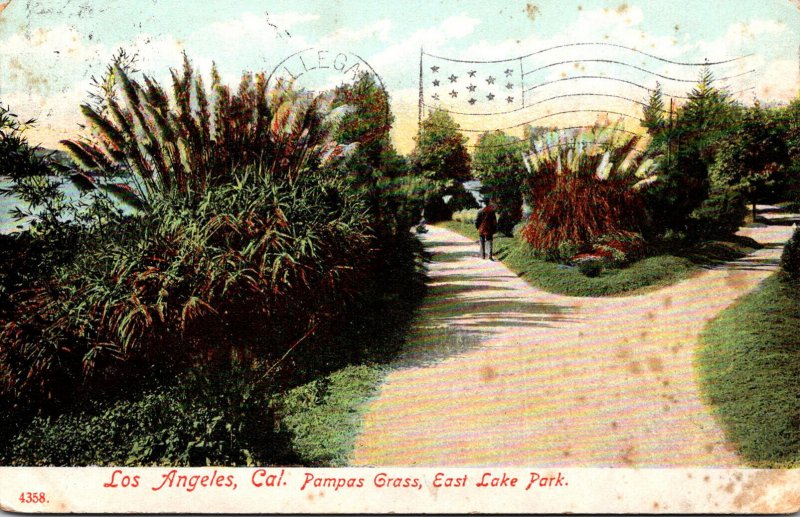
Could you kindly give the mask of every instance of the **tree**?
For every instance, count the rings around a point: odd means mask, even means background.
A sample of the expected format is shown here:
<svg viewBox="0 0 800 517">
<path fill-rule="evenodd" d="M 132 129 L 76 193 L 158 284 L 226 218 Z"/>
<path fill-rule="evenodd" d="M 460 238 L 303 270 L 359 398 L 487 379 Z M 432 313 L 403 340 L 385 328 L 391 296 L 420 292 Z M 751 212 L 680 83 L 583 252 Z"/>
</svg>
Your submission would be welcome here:
<svg viewBox="0 0 800 517">
<path fill-rule="evenodd" d="M 741 121 L 730 136 L 721 143 L 710 175 L 713 185 L 737 189 L 746 197 L 752 207 L 752 217 L 756 219 L 756 203 L 763 200 L 774 193 L 774 189 L 780 182 L 782 174 L 788 165 L 789 159 L 784 124 L 758 104 L 744 111 Z"/>
<path fill-rule="evenodd" d="M 643 108 L 642 113 L 641 125 L 646 128 L 648 133 L 654 138 L 660 135 L 666 127 L 667 123 L 664 116 L 665 111 L 664 106 L 662 89 L 660 83 L 656 83 L 656 88 L 652 91 L 647 103 Z"/>
<path fill-rule="evenodd" d="M 380 170 L 385 173 L 390 172 L 383 170 L 387 164 L 384 159 L 384 154 L 394 152 L 389 135 L 394 119 L 390 107 L 388 94 L 378 82 L 373 74 L 362 72 L 354 83 L 341 85 L 335 89 L 335 106 L 346 106 L 350 108 L 339 124 L 334 137 L 340 142 L 359 142 L 358 148 L 349 159 L 348 170 L 364 175 L 368 172 L 367 168 Z"/>
<path fill-rule="evenodd" d="M 442 199 L 444 195 L 456 195 L 463 190 L 461 183 L 471 178 L 470 159 L 466 146 L 467 139 L 459 132 L 460 127 L 449 114 L 441 110 L 435 110 L 423 121 L 416 139 L 416 146 L 412 154 L 413 167 L 420 175 L 440 183 L 443 187 L 431 193 L 427 200 L 425 210 L 426 218 L 430 221 L 449 219 L 452 215 Z"/>
<path fill-rule="evenodd" d="M 17 222 L 29 222 L 39 235 L 54 242 L 60 238 L 56 235 L 64 236 L 65 221 L 77 219 L 76 206 L 69 201 L 61 188 L 63 179 L 55 174 L 63 167 L 54 157 L 55 153 L 29 143 L 25 134 L 27 130 L 35 125 L 36 121 L 32 119 L 23 121 L 8 107 L 0 106 L 0 177 L 9 178 L 10 182 L 8 186 L 0 189 L 0 198 L 9 197 L 14 199 L 10 213 Z M 57 248 L 48 246 L 48 250 Z"/>
<path fill-rule="evenodd" d="M 373 75 L 363 71 L 354 83 L 342 85 L 336 88 L 334 106 L 347 107 L 348 111 L 339 124 L 334 136 L 335 140 L 341 142 L 358 142 L 358 146 L 345 161 L 337 168 L 350 179 L 351 185 L 365 197 L 369 206 L 375 230 L 382 238 L 404 234 L 420 219 L 422 193 L 413 188 L 414 179 L 408 177 L 409 167 L 406 159 L 398 154 L 391 141 L 390 132 L 394 119 L 390 107 L 389 96 Z"/>
<path fill-rule="evenodd" d="M 790 161 L 789 168 L 787 172 L 787 195 L 789 199 L 796 202 L 800 202 L 800 98 L 795 98 L 786 109 L 784 114 L 787 133 L 787 151 Z"/>
<path fill-rule="evenodd" d="M 483 133 L 479 138 L 473 160 L 473 165 L 476 177 L 482 184 L 482 190 L 490 196 L 497 205 L 499 218 L 497 230 L 511 237 L 513 228 L 522 218 L 522 179 L 525 173 L 525 167 L 523 155 L 524 143 L 517 138 L 508 135 L 500 131 Z"/>
<path fill-rule="evenodd" d="M 650 222 L 650 232 L 658 234 L 667 229 L 684 232 L 691 231 L 691 215 L 710 195 L 709 170 L 714 161 L 720 145 L 732 130 L 737 119 L 739 110 L 726 93 L 714 86 L 714 76 L 706 66 L 701 72 L 698 82 L 688 96 L 688 102 L 678 109 L 674 124 L 663 132 L 674 150 L 668 161 L 663 154 L 660 158 L 659 182 L 647 192 L 647 204 Z"/>
</svg>

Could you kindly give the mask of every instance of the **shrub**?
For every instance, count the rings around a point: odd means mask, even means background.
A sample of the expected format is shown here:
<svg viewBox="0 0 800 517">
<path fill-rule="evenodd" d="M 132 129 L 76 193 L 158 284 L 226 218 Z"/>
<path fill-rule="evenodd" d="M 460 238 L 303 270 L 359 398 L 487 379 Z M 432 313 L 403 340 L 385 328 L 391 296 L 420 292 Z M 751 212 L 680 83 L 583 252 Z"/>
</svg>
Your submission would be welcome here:
<svg viewBox="0 0 800 517">
<path fill-rule="evenodd" d="M 800 280 L 800 229 L 795 229 L 792 236 L 785 246 L 781 256 L 781 268 L 794 280 Z"/>
<path fill-rule="evenodd" d="M 473 195 L 465 190 L 462 185 L 456 185 L 450 199 L 448 200 L 447 205 L 448 209 L 453 213 L 460 211 L 479 208 L 479 206 Z"/>
<path fill-rule="evenodd" d="M 721 185 L 738 190 L 749 202 L 752 207 L 752 217 L 756 219 L 756 202 L 775 201 L 775 192 L 787 188 L 786 170 L 789 164 L 789 155 L 786 143 L 786 124 L 776 116 L 779 112 L 765 109 L 757 105 L 743 110 L 742 117 L 727 139 L 720 144 L 715 161 L 710 170 L 712 185 Z"/>
<path fill-rule="evenodd" d="M 199 369 L 177 378 L 175 384 L 149 390 L 136 396 L 113 400 L 96 400 L 88 407 L 56 417 L 36 417 L 8 446 L 9 464 L 40 466 L 133 465 L 140 466 L 155 465 L 188 466 L 221 465 L 252 465 L 258 462 L 286 461 L 289 454 L 285 436 L 275 433 L 274 414 L 270 407 L 270 393 L 254 381 L 253 370 L 241 366 L 228 369 Z"/>
<path fill-rule="evenodd" d="M 108 211 L 102 225 L 76 225 L 81 236 L 77 252 L 32 280 L 8 278 L 14 292 L 0 293 L 0 419 L 21 427 L 37 411 L 39 438 L 57 450 L 55 419 L 45 420 L 77 403 L 124 390 L 134 393 L 154 377 L 173 377 L 198 364 L 214 369 L 235 360 L 260 363 L 265 391 L 287 387 L 329 366 L 320 358 L 355 359 L 376 342 L 377 322 L 400 320 L 408 307 L 390 289 L 411 284 L 409 276 L 385 277 L 393 258 L 410 259 L 400 248 L 410 239 L 407 231 L 430 189 L 426 180 L 400 174 L 388 178 L 373 170 L 381 198 L 376 205 L 357 181 L 329 165 L 356 146 L 337 143 L 332 135 L 348 106 L 333 107 L 333 95 L 326 93 L 312 98 L 280 82 L 267 92 L 263 75 L 245 75 L 237 93 L 232 95 L 212 71 L 212 92 L 207 92 L 186 59 L 183 74 L 173 71 L 173 101 L 156 82 L 146 77 L 139 83 L 119 60 L 110 69 L 99 104 L 83 106 L 91 136 L 65 142 L 82 169 L 71 176 L 76 185 L 98 198 L 111 196 L 137 209 L 132 215 Z M 216 405 L 215 393 L 192 400 L 159 389 L 145 397 L 96 406 L 91 415 L 68 412 L 56 426 L 68 434 L 86 424 L 97 429 L 113 418 L 131 422 L 158 414 L 155 405 L 176 414 L 175 429 L 187 426 L 193 412 L 183 409 L 212 404 L 206 413 L 196 408 L 200 437 L 218 444 L 217 430 L 202 434 L 203 425 L 230 420 Z M 238 463 L 247 455 L 235 448 L 192 457 L 184 438 L 176 439 L 175 450 L 150 454 L 148 441 L 136 462 L 171 461 L 194 463 L 211 457 Z M 173 395 L 182 401 L 181 411 L 169 409 L 168 399 Z M 308 358 L 291 353 L 302 345 L 315 352 Z M 361 343 L 339 337 L 351 331 L 365 337 Z M 398 161 L 386 169 L 397 172 L 406 166 Z"/>
<path fill-rule="evenodd" d="M 691 231 L 692 220 L 691 215 L 709 196 L 711 190 L 709 171 L 721 146 L 737 126 L 740 111 L 726 91 L 715 86 L 714 76 L 708 67 L 704 67 L 700 73 L 696 86 L 688 93 L 686 102 L 676 110 L 674 120 L 671 116 L 667 126 L 659 129 L 648 150 L 659 163 L 658 181 L 643 193 L 646 198 L 647 224 L 644 230 L 648 238 L 663 234 L 666 229 L 681 232 Z"/>
<path fill-rule="evenodd" d="M 478 213 L 478 209 L 471 209 L 469 210 L 464 210 L 454 213 L 452 219 L 455 221 L 471 224 L 474 224 Z"/>
<path fill-rule="evenodd" d="M 100 102 L 82 107 L 92 133 L 88 139 L 63 141 L 83 171 L 72 176 L 75 184 L 88 191 L 110 194 L 141 211 L 132 218 L 109 212 L 105 224 L 87 228 L 82 253 L 12 296 L 13 311 L 0 322 L 0 397 L 9 409 L 72 397 L 88 381 L 113 383 L 134 373 L 134 362 L 184 365 L 205 354 L 210 361 L 238 349 L 274 358 L 313 335 L 322 333 L 357 290 L 373 259 L 370 224 L 362 198 L 351 191 L 346 180 L 334 174 L 322 174 L 330 162 L 353 147 L 333 142 L 332 135 L 348 107 L 333 108 L 332 93 L 310 97 L 280 82 L 268 93 L 263 75 L 244 75 L 237 94 L 232 94 L 212 70 L 212 96 L 208 94 L 186 58 L 182 74 L 172 70 L 174 97 L 172 104 L 158 83 L 145 76 L 141 85 L 118 58 L 108 72 Z"/>
<path fill-rule="evenodd" d="M 32 397 L 42 400 L 65 395 L 64 384 L 80 384 L 81 379 L 109 382 L 128 374 L 134 361 L 183 365 L 201 356 L 212 361 L 236 350 L 273 359 L 311 335 L 323 334 L 330 320 L 342 311 L 361 284 L 371 258 L 366 219 L 362 203 L 343 194 L 340 180 L 305 176 L 289 186 L 250 170 L 235 176 L 239 183 L 208 189 L 197 206 L 179 196 L 156 201 L 157 218 L 137 218 L 118 228 L 113 240 L 99 239 L 69 266 L 62 269 L 56 282 L 33 287 L 18 294 L 16 316 L 0 333 L 6 345 L 0 351 L 0 362 L 9 370 L 3 393 L 22 400 Z"/>
<path fill-rule="evenodd" d="M 615 137 L 616 127 L 596 126 L 592 130 L 561 139 L 557 142 L 535 142 L 530 157 L 530 173 L 526 181 L 526 194 L 533 211 L 521 233 L 524 240 L 540 253 L 553 255 L 565 243 L 571 243 L 583 250 L 601 236 L 624 236 L 636 231 L 641 223 L 644 208 L 640 194 L 640 188 L 652 182 L 653 162 L 643 158 L 635 149 L 639 141 L 637 137 Z"/>
<path fill-rule="evenodd" d="M 411 228 L 420 221 L 425 193 L 430 186 L 423 176 L 412 176 L 409 160 L 397 153 L 391 141 L 390 132 L 394 118 L 391 112 L 389 96 L 375 75 L 363 71 L 354 83 L 340 85 L 335 90 L 334 106 L 346 108 L 346 112 L 334 133 L 334 140 L 338 142 L 358 142 L 358 147 L 337 165 L 337 173 L 345 175 L 349 180 L 349 186 L 365 198 L 371 217 L 371 226 L 379 240 L 388 245 L 396 239 L 402 240 Z"/>
<path fill-rule="evenodd" d="M 452 211 L 442 197 L 435 193 L 433 193 L 427 200 L 424 207 L 423 216 L 426 221 L 430 223 L 451 220 L 453 212 Z"/>
<path fill-rule="evenodd" d="M 587 277 L 592 278 L 599 276 L 604 267 L 604 262 L 602 258 L 598 257 L 585 257 L 577 259 L 576 264 L 580 272 Z"/>
<path fill-rule="evenodd" d="M 211 92 L 206 92 L 201 76 L 194 71 L 188 59 L 184 56 L 183 72 L 172 70 L 173 107 L 164 89 L 155 81 L 144 75 L 142 86 L 118 58 L 110 69 L 103 97 L 97 105 L 85 104 L 80 107 L 93 134 L 87 138 L 61 142 L 84 172 L 74 177 L 79 188 L 101 188 L 134 207 L 146 209 L 161 196 L 176 194 L 197 200 L 201 198 L 207 188 L 230 183 L 236 170 L 254 166 L 261 174 L 280 176 L 283 181 L 294 182 L 302 173 L 320 168 L 354 147 L 337 144 L 332 138 L 338 124 L 350 109 L 345 106 L 333 108 L 335 94 L 328 92 L 312 97 L 280 81 L 268 93 L 265 74 L 243 74 L 237 93 L 232 94 L 229 87 L 222 84 L 216 68 L 212 68 Z M 97 174 L 105 181 L 94 180 Z"/>
<path fill-rule="evenodd" d="M 742 224 L 747 214 L 747 209 L 744 198 L 739 191 L 728 188 L 712 191 L 708 198 L 701 203 L 700 207 L 694 210 L 690 217 L 689 234 L 692 239 L 711 239 L 728 237 L 737 231 Z"/>
</svg>

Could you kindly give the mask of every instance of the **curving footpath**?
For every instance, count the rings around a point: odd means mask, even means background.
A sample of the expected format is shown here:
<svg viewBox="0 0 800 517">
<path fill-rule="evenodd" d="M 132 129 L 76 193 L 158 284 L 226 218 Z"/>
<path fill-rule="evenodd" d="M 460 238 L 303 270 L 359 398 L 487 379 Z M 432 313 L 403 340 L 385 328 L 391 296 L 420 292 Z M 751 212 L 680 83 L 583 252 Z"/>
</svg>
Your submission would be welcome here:
<svg viewBox="0 0 800 517">
<path fill-rule="evenodd" d="M 351 465 L 602 467 L 734 467 L 742 464 L 702 401 L 693 360 L 700 333 L 707 322 L 776 270 L 783 244 L 791 236 L 793 217 L 772 207 L 760 207 L 770 224 L 744 228 L 738 233 L 758 240 L 765 247 L 742 259 L 703 271 L 679 283 L 635 297 L 580 298 L 551 294 L 528 285 L 501 263 L 480 260 L 476 243 L 453 232 L 433 227 L 422 238 L 434 256 L 429 268 L 430 292 L 414 326 L 407 351 L 384 381 L 377 397 L 369 404 L 352 458 Z"/>
</svg>

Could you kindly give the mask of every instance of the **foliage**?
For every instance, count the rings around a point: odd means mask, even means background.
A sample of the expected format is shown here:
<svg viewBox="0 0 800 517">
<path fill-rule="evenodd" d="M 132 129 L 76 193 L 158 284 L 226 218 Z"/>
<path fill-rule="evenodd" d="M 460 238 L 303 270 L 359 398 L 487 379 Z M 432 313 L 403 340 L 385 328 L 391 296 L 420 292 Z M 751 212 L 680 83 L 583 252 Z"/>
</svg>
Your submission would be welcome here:
<svg viewBox="0 0 800 517">
<path fill-rule="evenodd" d="M 690 229 L 692 212 L 708 198 L 710 190 L 709 170 L 715 159 L 720 146 L 735 127 L 739 111 L 726 92 L 714 86 L 714 77 L 707 66 L 701 71 L 698 83 L 688 95 L 688 101 L 677 110 L 675 121 L 669 126 L 655 142 L 655 150 L 659 165 L 659 181 L 645 192 L 648 224 L 644 229 L 650 238 L 667 230 L 686 232 Z M 667 144 L 659 146 L 665 139 Z"/>
<path fill-rule="evenodd" d="M 579 271 L 584 275 L 588 277 L 593 278 L 599 276 L 603 269 L 602 261 L 594 258 L 586 258 L 588 259 L 583 259 L 577 262 L 577 266 Z"/>
<path fill-rule="evenodd" d="M 368 399 L 377 393 L 379 381 L 383 378 L 384 371 L 381 367 L 362 365 L 347 367 L 332 374 L 291 390 L 280 400 L 280 426 L 291 436 L 294 453 L 302 464 L 312 466 L 340 467 L 347 465 L 348 457 L 352 451 L 364 406 Z"/>
<path fill-rule="evenodd" d="M 434 110 L 422 122 L 419 134 L 416 138 L 416 146 L 412 155 L 413 165 L 426 176 L 439 180 L 453 180 L 461 182 L 471 179 L 470 158 L 465 146 L 467 139 L 459 132 L 460 127 L 447 112 L 440 110 Z"/>
<path fill-rule="evenodd" d="M 500 131 L 483 133 L 478 139 L 473 162 L 476 178 L 481 181 L 483 191 L 490 196 L 498 208 L 498 231 L 510 237 L 514 226 L 522 220 L 522 182 L 526 171 L 523 154 L 525 147 L 524 142 Z"/>
<path fill-rule="evenodd" d="M 245 74 L 237 93 L 231 93 L 213 69 L 210 92 L 185 58 L 182 74 L 172 70 L 172 98 L 151 78 L 135 79 L 130 59 L 121 53 L 98 84 L 99 93 L 83 109 L 91 135 L 64 143 L 81 169 L 69 178 L 82 190 L 93 219 L 82 219 L 79 210 L 53 220 L 52 228 L 73 230 L 76 238 L 68 256 L 43 272 L 17 267 L 39 259 L 40 234 L 3 238 L 0 295 L 0 417 L 7 421 L 2 438 L 15 435 L 15 451 L 32 463 L 247 463 L 257 457 L 264 461 L 297 461 L 275 458 L 282 439 L 265 401 L 279 392 L 354 361 L 369 360 L 396 349 L 424 286 L 410 229 L 435 181 L 408 174 L 409 164 L 388 145 L 388 97 L 365 77 L 353 87 L 312 97 L 279 82 L 268 92 L 262 74 Z M 242 365 L 241 387 L 224 379 L 209 380 L 233 363 Z M 369 115 L 382 98 L 387 110 L 385 123 L 375 128 Z M 349 138 L 358 139 L 361 153 L 336 169 L 334 158 L 351 154 L 359 147 Z M 153 386 L 153 378 L 177 378 L 179 386 Z M 138 209 L 132 215 L 117 209 L 111 198 Z M 117 445 L 116 451 L 92 440 L 98 436 Z M 120 429 L 132 431 L 129 441 L 120 439 Z M 101 213 L 99 200 L 111 208 Z M 292 353 L 302 345 L 307 354 Z M 58 197 L 57 189 L 43 198 Z"/>
<path fill-rule="evenodd" d="M 30 127 L 34 124 L 35 120 L 20 121 L 18 116 L 11 111 L 10 107 L 0 105 L 0 158 L 0 176 L 15 178 L 29 176 L 46 175 L 49 171 L 46 157 L 39 153 L 40 147 L 30 145 L 24 133 Z"/>
<path fill-rule="evenodd" d="M 469 210 L 464 210 L 457 212 L 453 214 L 452 220 L 456 222 L 471 224 L 474 224 L 477 216 L 478 210 L 476 209 L 471 209 Z"/>
<path fill-rule="evenodd" d="M 529 174 L 525 181 L 525 194 L 533 211 L 522 232 L 523 239 L 540 254 L 553 257 L 564 242 L 583 248 L 602 236 L 628 235 L 638 230 L 644 209 L 640 190 L 655 179 L 653 161 L 645 158 L 636 149 L 639 142 L 638 137 L 618 136 L 613 126 L 595 126 L 588 135 L 581 132 L 571 136 L 561 136 L 557 142 L 546 140 L 532 143 L 533 151 L 528 160 Z"/>
<path fill-rule="evenodd" d="M 376 391 L 386 369 L 378 363 L 388 363 L 402 347 L 404 335 L 424 291 L 419 242 L 409 237 L 404 244 L 364 287 L 337 322 L 335 332 L 320 339 L 307 341 L 307 354 L 289 356 L 284 363 L 292 375 L 288 392 L 264 375 L 272 365 L 260 359 L 246 365 L 240 358 L 192 368 L 177 376 L 174 384 L 164 385 L 162 379 L 172 377 L 161 373 L 156 385 L 140 394 L 131 390 L 130 370 L 116 397 L 107 389 L 93 392 L 93 402 L 84 402 L 58 417 L 40 417 L 18 431 L 6 448 L 3 463 L 75 465 L 102 464 L 131 465 L 199 465 L 298 464 L 334 466 L 345 464 L 360 424 L 360 407 Z M 365 362 L 369 365 L 348 366 L 327 376 L 327 372 L 352 362 Z"/>
<path fill-rule="evenodd" d="M 54 152 L 48 152 L 38 146 L 31 146 L 24 132 L 35 124 L 35 120 L 20 121 L 17 115 L 11 112 L 10 108 L 0 105 L 0 176 L 11 179 L 11 185 L 0 190 L 0 197 L 11 197 L 17 201 L 11 211 L 13 218 L 21 223 L 28 223 L 39 240 L 53 242 L 52 246 L 46 246 L 51 254 L 43 253 L 39 257 L 47 262 L 43 266 L 54 266 L 71 249 L 70 242 L 76 236 L 72 223 L 100 224 L 106 220 L 109 213 L 116 213 L 115 209 L 105 196 L 96 196 L 90 205 L 83 203 L 70 203 L 61 188 L 64 182 L 57 174 L 65 168 L 56 158 Z M 93 211 L 86 211 L 87 206 L 93 206 Z"/>
<path fill-rule="evenodd" d="M 448 209 L 451 214 L 459 211 L 479 208 L 479 205 L 472 193 L 463 188 L 463 185 L 456 185 L 452 191 L 450 199 L 446 203 Z"/>
<path fill-rule="evenodd" d="M 754 220 L 755 218 L 756 202 L 773 199 L 775 190 L 786 183 L 782 177 L 789 160 L 786 144 L 786 126 L 767 110 L 757 105 L 743 110 L 741 119 L 728 137 L 720 144 L 715 161 L 710 172 L 711 181 L 713 186 L 735 189 L 743 194 L 752 206 Z"/>
<path fill-rule="evenodd" d="M 705 239 L 725 238 L 734 234 L 741 226 L 744 221 L 747 211 L 743 195 L 737 190 L 729 188 L 713 188 L 708 197 L 689 215 L 688 236 L 695 241 Z"/>
<path fill-rule="evenodd" d="M 578 246 L 562 245 L 554 258 L 562 262 L 569 262 L 577 266 L 585 275 L 588 270 L 596 276 L 604 269 L 623 267 L 634 261 L 644 257 L 646 248 L 644 241 L 638 234 L 630 234 L 614 236 L 603 236 L 591 243 L 591 247 L 583 253 L 578 253 Z"/>
<path fill-rule="evenodd" d="M 781 268 L 790 278 L 796 281 L 800 281 L 800 229 L 795 229 L 792 236 L 785 246 L 781 256 Z"/>
<path fill-rule="evenodd" d="M 665 113 L 669 113 L 665 109 L 663 97 L 663 91 L 661 85 L 657 81 L 655 89 L 652 90 L 647 102 L 643 107 L 642 114 L 641 124 L 652 138 L 655 144 L 669 126 L 669 121 L 665 119 Z"/>
<path fill-rule="evenodd" d="M 237 93 L 222 83 L 216 68 L 212 68 L 211 92 L 207 92 L 202 79 L 185 56 L 182 73 L 172 69 L 172 104 L 164 88 L 145 74 L 141 85 L 129 72 L 118 57 L 111 69 L 105 94 L 100 105 L 83 104 L 80 108 L 93 134 L 83 139 L 61 141 L 83 172 L 74 179 L 81 188 L 100 188 L 138 209 L 150 209 L 158 197 L 176 193 L 194 200 L 201 199 L 208 187 L 229 183 L 235 170 L 258 165 L 261 173 L 280 176 L 291 182 L 296 180 L 305 170 L 317 168 L 348 151 L 350 147 L 336 144 L 332 139 L 333 132 L 348 108 L 333 108 L 334 94 L 328 93 L 313 97 L 292 89 L 290 85 L 280 82 L 268 93 L 265 74 L 243 74 Z M 104 181 L 94 180 L 98 174 Z"/>
<path fill-rule="evenodd" d="M 500 236 L 494 239 L 495 256 L 513 271 L 530 284 L 549 292 L 571 296 L 620 296 L 636 294 L 642 291 L 673 284 L 689 277 L 700 269 L 740 258 L 754 251 L 759 246 L 755 241 L 742 239 L 731 242 L 717 242 L 707 243 L 677 252 L 673 250 L 661 250 L 659 254 L 638 259 L 625 267 L 613 269 L 605 269 L 595 277 L 587 277 L 576 267 L 572 267 L 544 260 L 531 252 L 531 248 L 520 237 L 508 238 Z M 472 224 L 451 221 L 438 224 L 472 239 L 477 239 L 477 231 Z M 562 256 L 569 257 L 576 252 L 573 248 L 564 250 Z"/>
<path fill-rule="evenodd" d="M 275 432 L 274 412 L 270 409 L 270 394 L 254 377 L 252 369 L 240 365 L 221 369 L 197 369 L 175 379 L 175 383 L 148 390 L 138 395 L 111 400 L 95 400 L 88 408 L 54 417 L 37 417 L 9 443 L 7 454 L 11 464 L 41 466 L 132 465 L 137 466 L 160 465 L 183 466 L 226 465 L 251 465 L 262 462 L 273 462 L 290 459 L 286 436 Z"/>
<path fill-rule="evenodd" d="M 16 312 L 0 334 L 5 345 L 0 352 L 0 362 L 6 368 L 3 394 L 24 405 L 30 397 L 41 400 L 68 395 L 61 386 L 85 380 L 111 382 L 137 361 L 180 365 L 202 356 L 209 361 L 235 351 L 274 359 L 315 332 L 323 333 L 326 325 L 358 288 L 370 258 L 366 219 L 361 201 L 343 195 L 340 181 L 305 175 L 290 184 L 251 168 L 234 176 L 236 182 L 207 190 L 196 206 L 178 195 L 156 200 L 152 206 L 160 216 L 130 220 L 115 239 L 101 239 L 88 248 L 68 267 L 63 268 L 52 282 L 22 291 L 15 298 Z"/>
<path fill-rule="evenodd" d="M 795 202 L 800 202 L 800 98 L 795 98 L 789 105 L 785 111 L 783 120 L 787 127 L 786 142 L 788 155 L 790 162 L 787 174 L 787 178 L 786 193 L 789 199 Z"/>
<path fill-rule="evenodd" d="M 423 178 L 410 176 L 410 167 L 406 159 L 398 154 L 391 142 L 390 131 L 394 118 L 390 111 L 389 96 L 380 84 L 376 76 L 363 72 L 354 83 L 341 85 L 335 89 L 334 106 L 348 108 L 333 134 L 334 140 L 340 142 L 358 142 L 358 146 L 338 168 L 350 181 L 352 187 L 365 199 L 371 215 L 373 229 L 380 240 L 393 239 L 406 233 L 420 219 L 424 197 L 428 184 Z"/>
<path fill-rule="evenodd" d="M 800 300 L 796 286 L 779 274 L 766 279 L 757 290 L 741 298 L 708 325 L 701 336 L 701 347 L 698 352 L 698 362 L 702 389 L 730 440 L 748 464 L 760 468 L 791 468 L 800 465 L 800 356 L 800 336 L 797 331 L 800 326 Z"/>
<path fill-rule="evenodd" d="M 331 159 L 353 148 L 331 140 L 337 124 L 350 108 L 332 106 L 332 93 L 312 98 L 280 82 L 267 94 L 263 75 L 244 74 L 238 93 L 232 95 L 212 69 L 212 102 L 186 57 L 182 75 L 173 70 L 173 105 L 159 84 L 145 76 L 143 86 L 131 77 L 124 56 L 117 57 L 96 104 L 81 107 L 93 132 L 92 139 L 64 142 L 82 169 L 72 180 L 98 197 L 112 195 L 149 213 L 127 219 L 109 210 L 103 224 L 80 225 L 84 250 L 48 275 L 10 295 L 13 309 L 0 323 L 0 371 L 4 380 L 0 394 L 10 407 L 17 408 L 72 396 L 86 381 L 109 382 L 138 361 L 186 365 L 201 355 L 224 356 L 256 335 L 264 338 L 246 345 L 247 352 L 274 357 L 328 325 L 369 270 L 371 233 L 363 201 L 340 179 L 320 174 Z M 307 327 L 296 326 L 291 314 L 303 314 Z M 56 219 L 53 228 L 70 227 Z"/>
<path fill-rule="evenodd" d="M 465 146 L 467 139 L 459 132 L 460 127 L 449 114 L 441 110 L 434 110 L 422 122 L 411 159 L 415 173 L 436 182 L 436 188 L 427 197 L 425 208 L 425 218 L 429 221 L 449 219 L 453 214 L 440 197 L 448 194 L 452 195 L 456 193 L 460 183 L 470 179 L 470 157 Z"/>
</svg>

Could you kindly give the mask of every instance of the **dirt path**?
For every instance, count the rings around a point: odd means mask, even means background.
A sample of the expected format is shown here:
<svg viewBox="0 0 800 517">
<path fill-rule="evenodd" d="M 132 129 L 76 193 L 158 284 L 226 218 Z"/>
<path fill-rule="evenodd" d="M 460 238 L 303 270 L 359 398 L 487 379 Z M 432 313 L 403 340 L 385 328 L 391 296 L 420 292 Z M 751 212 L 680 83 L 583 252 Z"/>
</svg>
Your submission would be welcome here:
<svg viewBox="0 0 800 517">
<path fill-rule="evenodd" d="M 793 230 L 783 214 L 767 210 L 763 214 L 781 224 L 743 229 L 740 234 L 754 238 L 766 247 L 744 259 L 711 269 L 680 283 L 640 296 L 611 298 L 577 298 L 551 294 L 529 286 L 500 263 L 479 260 L 476 243 L 444 229 L 432 228 L 423 238 L 434 255 L 430 268 L 430 294 L 415 324 L 404 365 L 388 375 L 377 398 L 369 406 L 353 457 L 352 465 L 453 466 L 556 466 L 591 467 L 738 466 L 739 460 L 701 400 L 692 359 L 704 324 L 776 269 L 782 246 Z"/>
</svg>

